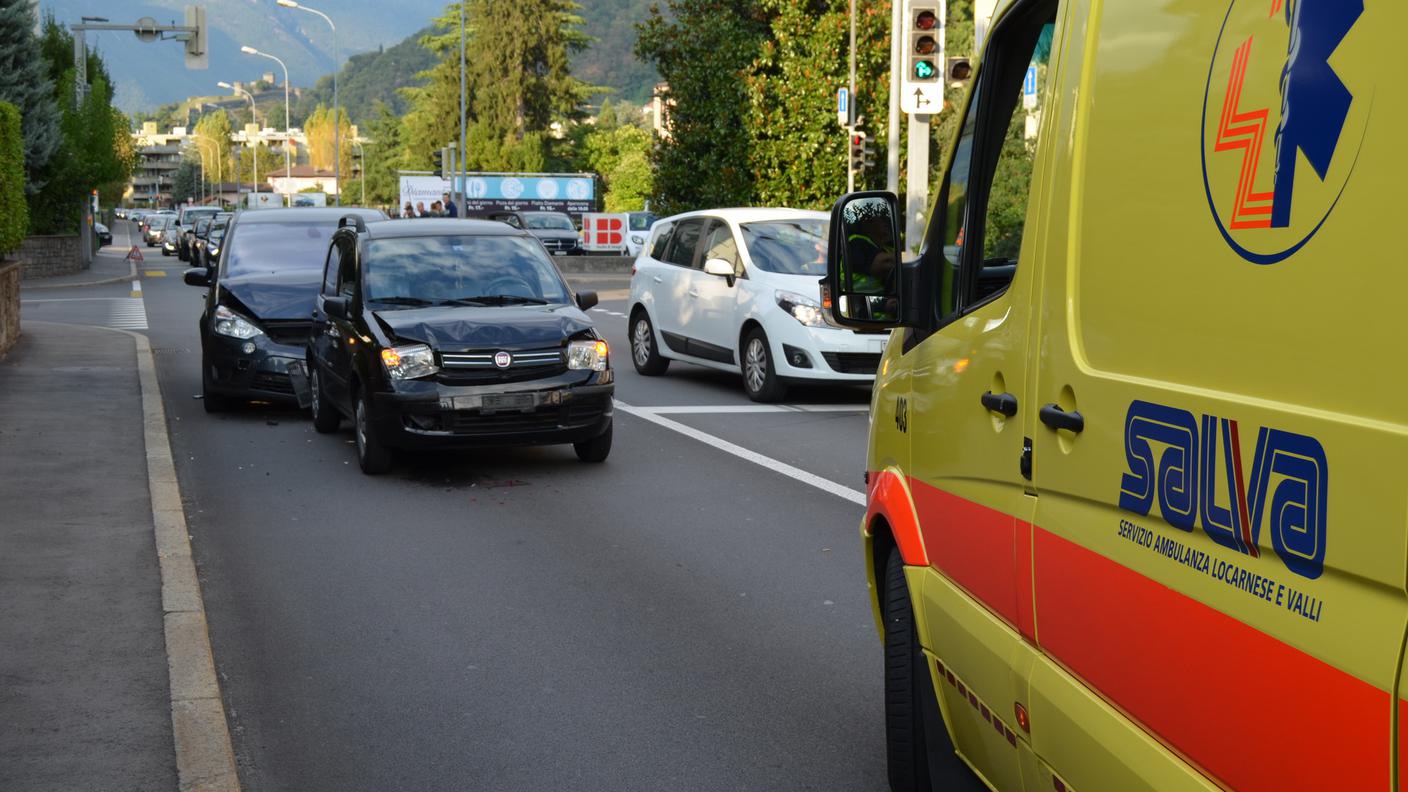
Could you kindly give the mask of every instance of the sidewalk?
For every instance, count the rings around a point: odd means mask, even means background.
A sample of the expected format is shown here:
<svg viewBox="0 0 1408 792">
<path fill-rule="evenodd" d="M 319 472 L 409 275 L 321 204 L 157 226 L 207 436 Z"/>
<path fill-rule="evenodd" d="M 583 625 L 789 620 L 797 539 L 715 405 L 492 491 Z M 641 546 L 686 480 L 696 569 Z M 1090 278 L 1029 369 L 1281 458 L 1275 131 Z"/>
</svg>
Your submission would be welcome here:
<svg viewBox="0 0 1408 792">
<path fill-rule="evenodd" d="M 179 547 L 153 528 L 172 508 L 153 505 L 154 487 L 149 486 L 149 454 L 169 465 L 169 448 L 148 447 L 154 417 L 161 421 L 160 439 L 165 446 L 164 418 L 143 400 L 144 388 L 156 389 L 146 340 L 99 328 L 27 322 L 20 341 L 0 364 L 0 790 L 171 790 L 180 789 L 231 788 L 220 772 L 190 773 L 191 730 L 213 723 L 183 721 L 183 707 L 202 706 L 204 698 L 187 695 L 193 668 L 181 630 L 198 624 L 205 665 L 210 666 L 203 614 L 192 568 L 186 597 L 172 594 L 174 575 L 166 557 L 189 551 L 178 496 L 173 498 L 181 535 Z M 212 696 L 222 734 L 224 719 L 211 667 L 205 698 Z"/>
<path fill-rule="evenodd" d="M 132 264 L 125 260 L 134 240 L 139 238 L 135 231 L 136 225 L 120 219 L 112 229 L 114 236 L 114 243 L 96 251 L 92 265 L 88 270 L 68 275 L 21 280 L 21 290 L 84 286 L 123 281 L 134 278 L 136 270 Z M 149 264 L 153 253 L 158 261 L 163 258 L 159 248 L 146 248 L 143 243 L 137 244 Z M 176 261 L 168 256 L 167 261 Z"/>
</svg>

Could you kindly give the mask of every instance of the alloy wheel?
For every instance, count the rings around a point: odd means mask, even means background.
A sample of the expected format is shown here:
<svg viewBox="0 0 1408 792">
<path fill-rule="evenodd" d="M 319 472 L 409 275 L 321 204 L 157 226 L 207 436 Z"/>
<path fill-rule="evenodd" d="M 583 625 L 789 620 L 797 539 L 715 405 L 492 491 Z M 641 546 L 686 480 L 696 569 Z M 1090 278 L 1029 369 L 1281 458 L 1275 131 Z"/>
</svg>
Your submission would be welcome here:
<svg viewBox="0 0 1408 792">
<path fill-rule="evenodd" d="M 763 389 L 767 373 L 767 352 L 762 339 L 754 337 L 748 344 L 745 355 L 745 380 L 750 391 L 756 393 Z"/>
<path fill-rule="evenodd" d="M 635 363 L 639 366 L 647 365 L 650 355 L 651 332 L 649 322 L 642 318 L 637 320 L 632 336 L 632 350 Z"/>
</svg>

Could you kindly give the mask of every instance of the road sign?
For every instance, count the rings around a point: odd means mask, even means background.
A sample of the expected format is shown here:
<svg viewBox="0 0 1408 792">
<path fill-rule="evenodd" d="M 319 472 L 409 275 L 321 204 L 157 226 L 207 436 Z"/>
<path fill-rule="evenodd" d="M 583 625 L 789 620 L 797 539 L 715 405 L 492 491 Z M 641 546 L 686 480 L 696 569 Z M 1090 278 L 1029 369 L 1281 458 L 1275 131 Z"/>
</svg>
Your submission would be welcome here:
<svg viewBox="0 0 1408 792">
<path fill-rule="evenodd" d="M 901 110 L 911 115 L 930 115 L 939 113 L 943 106 L 945 34 L 946 0 L 904 0 L 904 34 L 903 39 L 905 51 L 900 96 Z"/>
<path fill-rule="evenodd" d="M 849 89 L 845 87 L 837 89 L 836 110 L 839 124 L 843 126 L 849 125 L 850 121 L 850 104 Z"/>
<path fill-rule="evenodd" d="M 1037 95 L 1038 87 L 1038 79 L 1037 66 L 1034 64 L 1029 66 L 1024 79 L 1023 86 L 1023 105 L 1026 110 L 1034 110 L 1038 105 L 1038 99 Z"/>
</svg>

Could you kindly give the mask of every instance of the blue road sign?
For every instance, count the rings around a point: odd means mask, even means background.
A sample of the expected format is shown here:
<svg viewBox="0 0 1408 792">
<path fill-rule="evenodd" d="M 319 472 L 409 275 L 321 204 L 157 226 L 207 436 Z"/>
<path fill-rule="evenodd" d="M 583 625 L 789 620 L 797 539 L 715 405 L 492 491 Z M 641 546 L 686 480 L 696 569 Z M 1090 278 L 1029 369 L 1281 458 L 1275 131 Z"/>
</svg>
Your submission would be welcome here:
<svg viewBox="0 0 1408 792">
<path fill-rule="evenodd" d="M 1038 78 L 1036 65 L 1030 65 L 1026 73 L 1023 85 L 1023 92 L 1024 96 L 1035 96 L 1037 92 Z"/>
</svg>

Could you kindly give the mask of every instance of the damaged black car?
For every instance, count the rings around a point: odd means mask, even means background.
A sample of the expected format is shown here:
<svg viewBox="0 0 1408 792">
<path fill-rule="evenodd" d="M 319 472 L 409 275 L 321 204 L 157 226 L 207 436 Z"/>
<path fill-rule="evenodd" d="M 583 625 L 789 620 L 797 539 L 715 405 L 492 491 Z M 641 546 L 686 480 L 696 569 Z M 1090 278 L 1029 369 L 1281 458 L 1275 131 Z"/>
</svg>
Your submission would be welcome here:
<svg viewBox="0 0 1408 792">
<path fill-rule="evenodd" d="M 611 448 L 614 386 L 607 345 L 584 312 L 597 302 L 593 291 L 573 295 L 541 244 L 526 232 L 501 223 L 477 220 L 396 220 L 367 224 L 354 215 L 333 235 L 307 353 L 314 426 L 320 433 L 336 432 L 343 417 L 351 418 L 360 467 L 369 474 L 388 470 L 394 450 L 534 444 L 571 444 L 581 461 L 604 462 Z"/>
<path fill-rule="evenodd" d="M 385 214 L 376 209 L 297 209 L 242 211 L 231 219 L 225 233 L 223 254 L 210 268 L 200 267 L 185 272 L 185 283 L 209 289 L 199 324 L 202 353 L 202 399 L 207 412 L 220 412 L 248 400 L 297 403 L 293 376 L 300 376 L 329 241 L 341 218 L 352 213 L 364 220 L 385 220 Z"/>
</svg>

